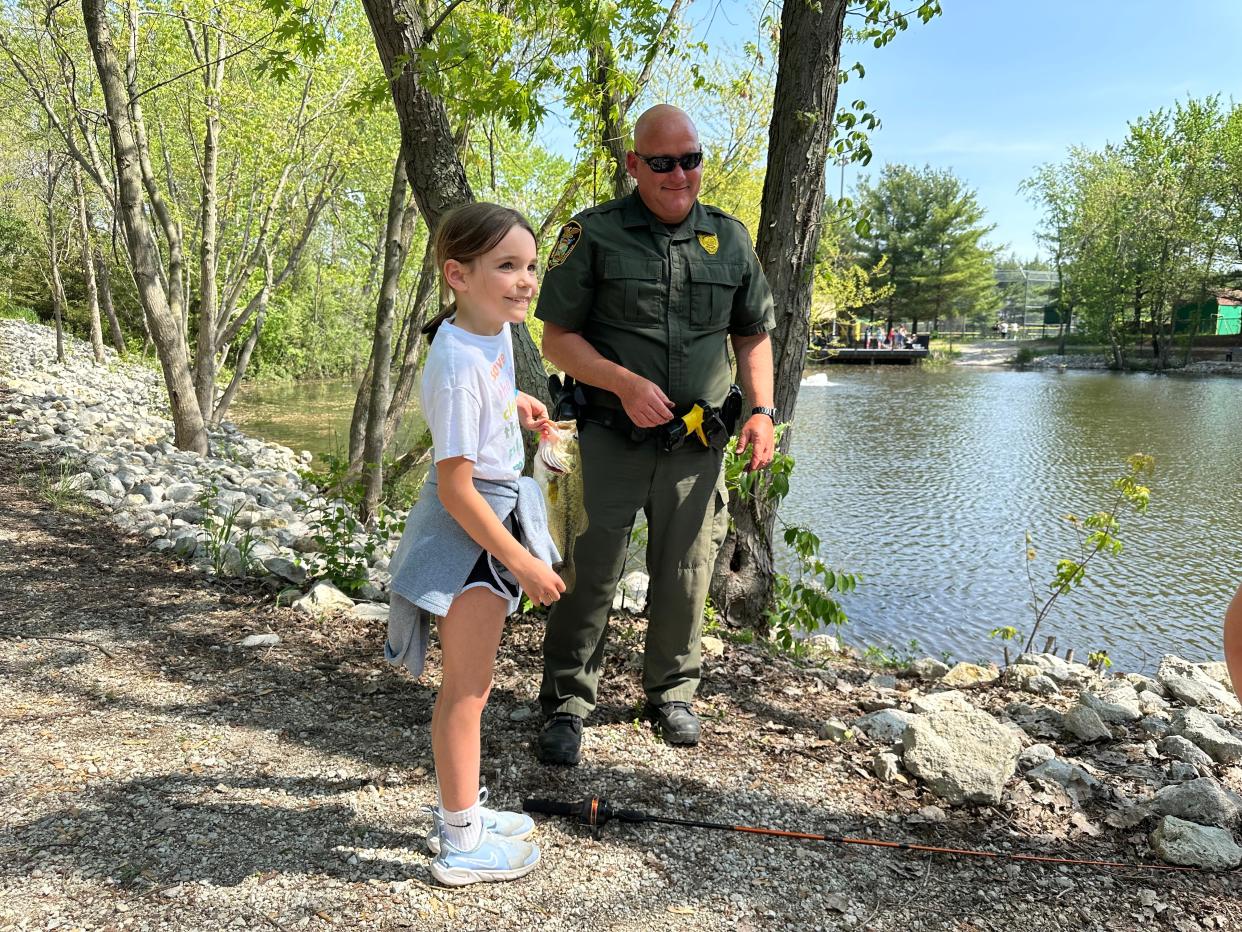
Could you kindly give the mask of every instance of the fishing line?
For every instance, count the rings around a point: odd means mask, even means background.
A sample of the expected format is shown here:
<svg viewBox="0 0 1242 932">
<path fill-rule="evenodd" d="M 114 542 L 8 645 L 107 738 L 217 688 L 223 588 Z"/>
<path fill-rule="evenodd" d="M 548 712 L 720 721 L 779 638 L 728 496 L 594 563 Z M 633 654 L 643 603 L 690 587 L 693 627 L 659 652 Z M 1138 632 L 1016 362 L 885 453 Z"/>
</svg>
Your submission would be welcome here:
<svg viewBox="0 0 1242 932">
<path fill-rule="evenodd" d="M 1010 853 L 892 841 L 863 837 L 824 834 L 678 818 L 651 814 L 635 809 L 615 808 L 605 799 L 592 797 L 573 802 L 531 798 L 523 802 L 524 812 L 573 818 L 592 829 L 597 839 L 608 822 L 615 820 L 630 824 L 655 823 L 718 830 L 844 845 L 852 845 L 983 858 L 1002 861 L 1083 866 L 1114 869 L 1177 872 L 1232 874 L 1239 871 L 1212 871 L 1201 867 L 1060 857 L 1045 855 Z"/>
</svg>

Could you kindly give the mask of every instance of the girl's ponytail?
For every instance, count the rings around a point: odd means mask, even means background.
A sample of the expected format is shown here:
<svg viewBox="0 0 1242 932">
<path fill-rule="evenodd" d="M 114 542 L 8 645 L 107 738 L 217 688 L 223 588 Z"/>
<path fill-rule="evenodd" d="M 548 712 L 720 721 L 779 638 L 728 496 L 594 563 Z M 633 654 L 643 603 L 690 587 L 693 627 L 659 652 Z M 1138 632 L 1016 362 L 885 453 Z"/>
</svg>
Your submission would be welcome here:
<svg viewBox="0 0 1242 932">
<path fill-rule="evenodd" d="M 432 343 L 441 324 L 451 317 L 456 313 L 456 302 L 452 302 L 446 306 L 427 323 L 422 327 L 420 332 L 427 337 L 428 344 Z"/>
</svg>

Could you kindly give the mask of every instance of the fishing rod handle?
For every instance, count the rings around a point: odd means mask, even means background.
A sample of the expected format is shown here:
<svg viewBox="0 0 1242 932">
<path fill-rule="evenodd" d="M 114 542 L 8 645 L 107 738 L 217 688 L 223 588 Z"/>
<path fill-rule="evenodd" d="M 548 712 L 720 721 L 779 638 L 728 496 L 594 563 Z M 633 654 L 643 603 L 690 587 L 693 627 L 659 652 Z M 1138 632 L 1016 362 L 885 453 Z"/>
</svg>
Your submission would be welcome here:
<svg viewBox="0 0 1242 932">
<path fill-rule="evenodd" d="M 536 798 L 528 798 L 523 801 L 522 807 L 524 812 L 550 815 L 555 816 L 577 816 L 581 807 L 581 802 L 569 802 Z"/>
</svg>

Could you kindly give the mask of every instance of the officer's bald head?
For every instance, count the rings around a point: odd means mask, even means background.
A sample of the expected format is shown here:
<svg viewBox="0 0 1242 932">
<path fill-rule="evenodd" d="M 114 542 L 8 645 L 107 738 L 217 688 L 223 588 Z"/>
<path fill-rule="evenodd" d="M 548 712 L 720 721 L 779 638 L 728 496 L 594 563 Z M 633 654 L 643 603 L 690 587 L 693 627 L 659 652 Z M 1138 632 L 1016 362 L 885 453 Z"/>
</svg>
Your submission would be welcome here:
<svg viewBox="0 0 1242 932">
<path fill-rule="evenodd" d="M 688 131 L 697 144 L 697 131 L 688 114 L 674 106 L 666 104 L 657 104 L 644 111 L 639 117 L 634 126 L 635 151 L 644 154 L 672 154 L 670 153 L 654 153 L 651 149 L 653 137 L 657 139 L 667 132 L 679 130 Z"/>
<path fill-rule="evenodd" d="M 648 160 L 656 156 L 670 156 L 676 158 L 701 151 L 697 130 L 687 114 L 678 108 L 667 104 L 659 104 L 648 109 L 636 121 L 634 129 L 634 149 L 626 154 L 626 166 L 628 173 L 635 178 L 639 196 L 650 211 L 665 224 L 678 225 L 692 210 L 700 189 L 702 174 L 702 165 L 687 170 L 676 164 L 670 172 L 653 172 Z"/>
</svg>

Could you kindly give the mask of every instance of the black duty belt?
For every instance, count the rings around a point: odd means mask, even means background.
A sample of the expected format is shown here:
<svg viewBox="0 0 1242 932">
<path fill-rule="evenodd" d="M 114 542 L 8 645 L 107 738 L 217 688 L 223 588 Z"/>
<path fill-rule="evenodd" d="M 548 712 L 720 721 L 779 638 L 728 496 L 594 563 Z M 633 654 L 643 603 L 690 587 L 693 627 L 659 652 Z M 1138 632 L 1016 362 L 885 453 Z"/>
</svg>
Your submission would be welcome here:
<svg viewBox="0 0 1242 932">
<path fill-rule="evenodd" d="M 671 452 L 696 439 L 704 448 L 723 450 L 734 432 L 741 409 L 742 395 L 740 388 L 734 384 L 722 405 L 717 407 L 698 400 L 665 424 L 652 428 L 641 428 L 634 424 L 622 408 L 583 403 L 578 409 L 578 419 L 621 432 L 638 444 L 654 438 L 666 451 Z"/>
</svg>

